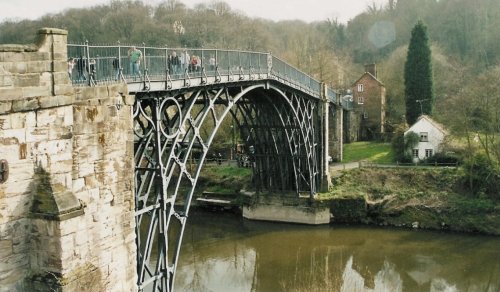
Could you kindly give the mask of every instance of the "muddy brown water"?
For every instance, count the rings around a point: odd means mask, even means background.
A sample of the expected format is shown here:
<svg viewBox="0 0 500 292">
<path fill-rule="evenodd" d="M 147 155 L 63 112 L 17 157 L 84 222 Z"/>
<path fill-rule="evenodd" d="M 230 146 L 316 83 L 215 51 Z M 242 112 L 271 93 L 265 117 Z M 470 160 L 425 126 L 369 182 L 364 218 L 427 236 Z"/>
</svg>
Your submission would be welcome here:
<svg viewBox="0 0 500 292">
<path fill-rule="evenodd" d="M 240 215 L 229 213 L 216 213 L 197 210 L 191 212 L 184 237 L 175 283 L 175 291 L 347 291 L 500 291 L 500 237 L 424 231 L 386 229 L 361 226 L 344 226 L 340 225 L 312 226 L 250 221 L 242 219 Z"/>
</svg>

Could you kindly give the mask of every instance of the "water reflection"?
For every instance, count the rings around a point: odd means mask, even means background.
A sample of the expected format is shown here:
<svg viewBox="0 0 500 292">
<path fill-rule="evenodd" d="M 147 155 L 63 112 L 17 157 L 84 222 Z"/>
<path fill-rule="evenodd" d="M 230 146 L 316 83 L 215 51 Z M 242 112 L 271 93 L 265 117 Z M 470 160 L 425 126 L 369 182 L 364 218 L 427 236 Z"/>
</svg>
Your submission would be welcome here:
<svg viewBox="0 0 500 292">
<path fill-rule="evenodd" d="M 190 217 L 183 244 L 181 257 L 175 283 L 176 291 L 364 291 L 500 291 L 500 238 L 451 234 L 373 229 L 361 227 L 344 227 L 334 226 L 312 227 L 294 225 L 250 222 L 228 214 L 216 214 L 195 212 Z"/>
</svg>

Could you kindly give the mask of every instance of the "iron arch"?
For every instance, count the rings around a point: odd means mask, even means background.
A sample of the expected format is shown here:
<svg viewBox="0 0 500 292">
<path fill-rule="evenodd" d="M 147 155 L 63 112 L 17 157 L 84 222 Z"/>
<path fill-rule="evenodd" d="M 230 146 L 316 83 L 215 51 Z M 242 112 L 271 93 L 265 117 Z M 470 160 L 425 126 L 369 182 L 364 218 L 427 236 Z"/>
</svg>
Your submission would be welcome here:
<svg viewBox="0 0 500 292">
<path fill-rule="evenodd" d="M 273 154 L 290 156 L 288 160 L 280 160 L 278 164 L 267 162 L 267 168 L 271 163 L 284 171 L 291 166 L 293 179 L 282 177 L 280 182 L 261 183 L 263 187 L 279 184 L 284 189 L 288 181 L 293 181 L 293 188 L 298 193 L 304 185 L 310 194 L 314 193 L 317 180 L 315 122 L 316 116 L 314 102 L 304 95 L 281 88 L 268 82 L 250 83 L 245 86 L 227 84 L 181 91 L 149 92 L 138 94 L 134 108 L 134 127 L 136 206 L 136 226 L 138 254 L 137 263 L 139 290 L 154 291 L 172 291 L 174 284 L 174 276 L 185 226 L 197 181 L 213 140 L 223 121 L 229 114 L 237 119 L 239 128 L 247 131 L 247 135 L 255 142 L 259 141 L 267 146 L 261 150 L 256 143 L 257 154 L 268 158 Z M 195 149 L 201 154 L 194 169 L 189 165 L 190 157 Z M 212 126 L 208 131 L 203 127 L 208 124 Z M 264 161 L 260 167 L 264 169 Z M 275 118 L 270 117 L 274 112 Z"/>
</svg>

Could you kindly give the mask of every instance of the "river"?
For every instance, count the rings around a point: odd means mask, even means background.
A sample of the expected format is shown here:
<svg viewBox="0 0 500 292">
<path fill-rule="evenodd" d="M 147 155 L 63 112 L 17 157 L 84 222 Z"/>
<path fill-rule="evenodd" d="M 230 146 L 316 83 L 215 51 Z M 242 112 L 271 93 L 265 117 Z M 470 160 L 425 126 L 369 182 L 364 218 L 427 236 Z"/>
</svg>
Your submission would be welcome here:
<svg viewBox="0 0 500 292">
<path fill-rule="evenodd" d="M 175 283 L 175 291 L 271 291 L 410 291 L 500 291 L 500 238 L 496 237 L 425 231 L 401 230 L 361 226 L 308 226 L 278 223 L 259 222 L 244 220 L 238 215 L 230 213 L 214 213 L 196 210 L 191 212 L 184 237 Z"/>
</svg>

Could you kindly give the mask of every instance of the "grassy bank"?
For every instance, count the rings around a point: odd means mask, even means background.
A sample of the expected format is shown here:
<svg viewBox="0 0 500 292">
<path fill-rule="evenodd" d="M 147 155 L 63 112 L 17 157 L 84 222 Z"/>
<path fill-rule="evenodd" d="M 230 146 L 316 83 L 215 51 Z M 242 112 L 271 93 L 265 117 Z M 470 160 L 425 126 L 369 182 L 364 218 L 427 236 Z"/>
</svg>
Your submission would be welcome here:
<svg viewBox="0 0 500 292">
<path fill-rule="evenodd" d="M 394 161 L 394 157 L 390 143 L 364 142 L 355 142 L 353 143 L 345 144 L 343 151 L 343 163 L 354 162 L 364 160 L 369 161 L 375 163 L 391 163 Z"/>
<path fill-rule="evenodd" d="M 314 205 L 321 206 L 329 206 L 332 212 L 334 222 L 353 223 L 358 223 L 428 229 L 458 231 L 500 235 L 500 201 L 496 201 L 484 196 L 473 196 L 463 189 L 463 174 L 460 168 L 362 168 L 342 172 L 341 176 L 334 179 L 330 192 L 318 194 Z M 197 188 L 198 192 L 207 191 L 222 195 L 226 194 L 231 195 L 238 194 L 241 189 L 251 189 L 251 169 L 234 167 L 225 165 L 207 165 L 203 170 L 198 182 Z M 286 198 L 295 196 L 291 194 Z"/>
<path fill-rule="evenodd" d="M 207 164 L 203 168 L 198 181 L 197 188 L 200 192 L 207 191 L 222 194 L 233 194 L 237 193 L 242 189 L 248 189 L 251 182 L 252 171 L 251 168 L 242 168 L 234 166 L 211 164 Z"/>
<path fill-rule="evenodd" d="M 475 197 L 466 192 L 463 187 L 462 174 L 460 169 L 437 168 L 433 169 L 388 169 L 364 168 L 347 171 L 333 182 L 333 187 L 329 193 L 319 194 L 318 199 L 324 202 L 331 201 L 333 207 L 334 220 L 340 222 L 356 222 L 381 225 L 402 226 L 417 228 L 439 229 L 500 235 L 500 202 L 484 197 Z"/>
</svg>

